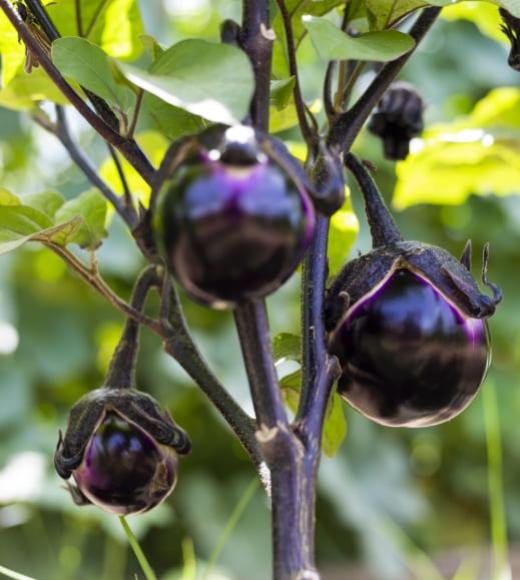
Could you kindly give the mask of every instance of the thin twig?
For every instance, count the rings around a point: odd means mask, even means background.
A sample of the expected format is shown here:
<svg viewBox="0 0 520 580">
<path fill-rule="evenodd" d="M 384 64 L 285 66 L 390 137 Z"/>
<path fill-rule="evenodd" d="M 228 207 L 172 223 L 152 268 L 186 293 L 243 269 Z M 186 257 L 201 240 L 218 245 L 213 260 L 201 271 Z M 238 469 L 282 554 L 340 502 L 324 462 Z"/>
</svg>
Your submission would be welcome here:
<svg viewBox="0 0 520 580">
<path fill-rule="evenodd" d="M 94 15 L 93 16 L 91 21 L 87 27 L 86 32 L 86 38 L 88 38 L 92 32 L 97 22 L 99 17 L 106 5 L 108 1 L 109 0 L 102 0 L 98 5 L 98 6 Z"/>
<path fill-rule="evenodd" d="M 163 286 L 161 316 L 165 351 L 173 357 L 196 383 L 219 411 L 245 448 L 257 470 L 261 470 L 263 459 L 255 435 L 255 424 L 252 418 L 248 416 L 221 384 L 212 372 L 196 345 L 191 335 L 183 313 L 177 292 L 168 275 L 163 277 Z"/>
<path fill-rule="evenodd" d="M 49 56 L 41 45 L 34 37 L 28 27 L 8 0 L 0 0 L 0 7 L 14 27 L 25 44 L 35 55 L 39 63 L 57 87 L 84 118 L 104 139 L 116 147 L 134 167 L 147 183 L 151 182 L 154 172 L 154 168 L 134 140 L 127 139 L 115 131 L 87 105 L 63 77 L 53 64 Z"/>
<path fill-rule="evenodd" d="M 137 95 L 136 100 L 133 111 L 132 116 L 127 134 L 127 138 L 133 138 L 137 124 L 142 103 L 144 95 L 144 90 L 139 88 Z"/>
<path fill-rule="evenodd" d="M 76 22 L 77 34 L 80 38 L 84 36 L 83 31 L 82 21 L 81 10 L 81 0 L 75 0 L 75 12 Z"/>
<path fill-rule="evenodd" d="M 61 106 L 56 106 L 57 123 L 50 123 L 44 116 L 36 114 L 32 118 L 37 124 L 57 137 L 65 148 L 74 162 L 92 184 L 99 189 L 102 194 L 114 207 L 117 212 L 131 229 L 137 224 L 137 216 L 133 208 L 124 207 L 121 199 L 99 175 L 95 167 L 91 161 L 79 147 L 72 137 L 69 129 L 64 110 Z"/>
<path fill-rule="evenodd" d="M 294 83 L 293 94 L 299 123 L 302 134 L 305 141 L 310 148 L 314 146 L 316 138 L 316 133 L 312 130 L 307 118 L 307 114 L 312 115 L 305 105 L 301 90 L 296 55 L 296 50 L 292 26 L 291 17 L 288 11 L 284 0 L 277 0 L 277 2 L 283 21 L 287 46 L 287 52 L 290 75 L 294 77 Z"/>
<path fill-rule="evenodd" d="M 132 318 L 141 324 L 147 327 L 161 337 L 162 332 L 162 326 L 158 321 L 139 312 L 113 292 L 97 271 L 93 271 L 83 264 L 77 257 L 64 247 L 45 239 L 38 240 L 64 260 L 69 266 L 77 274 L 112 305 L 126 316 Z"/>
<path fill-rule="evenodd" d="M 135 319 L 128 317 L 120 339 L 111 360 L 104 384 L 113 388 L 136 388 L 136 366 L 139 347 L 139 337 L 140 325 Z M 140 274 L 134 284 L 130 304 L 135 311 L 142 313 L 149 291 L 154 287 L 160 286 L 160 281 L 157 265 L 148 265 Z"/>
<path fill-rule="evenodd" d="M 113 147 L 109 144 L 107 144 L 107 147 L 114 163 L 117 172 L 120 180 L 123 191 L 124 199 L 124 204 L 127 211 L 131 211 L 135 213 L 135 211 L 133 208 L 133 203 L 131 191 L 128 184 L 125 173 L 117 153 Z"/>
</svg>

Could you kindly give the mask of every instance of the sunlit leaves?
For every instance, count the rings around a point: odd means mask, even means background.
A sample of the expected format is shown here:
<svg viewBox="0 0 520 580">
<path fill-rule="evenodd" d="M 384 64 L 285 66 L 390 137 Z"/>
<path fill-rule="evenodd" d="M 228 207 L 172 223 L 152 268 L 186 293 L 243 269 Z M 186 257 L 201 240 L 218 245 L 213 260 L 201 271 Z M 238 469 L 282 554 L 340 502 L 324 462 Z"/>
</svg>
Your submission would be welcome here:
<svg viewBox="0 0 520 580">
<path fill-rule="evenodd" d="M 456 20 L 463 19 L 474 23 L 479 29 L 483 33 L 497 41 L 507 43 L 507 38 L 500 28 L 501 20 L 497 6 L 491 4 L 486 2 L 476 1 L 470 1 L 446 7 L 442 12 L 442 18 L 449 20 Z"/>
<path fill-rule="evenodd" d="M 86 192 L 74 199 L 65 201 L 61 195 L 52 191 L 18 197 L 4 189 L 0 189 L 0 254 L 6 253 L 15 249 L 30 241 L 47 242 L 64 246 L 70 243 L 75 243 L 93 249 L 97 247 L 106 235 L 104 227 L 107 203 L 97 191 Z"/>
<path fill-rule="evenodd" d="M 227 123 L 231 124 L 242 120 L 247 113 L 254 89 L 254 79 L 251 64 L 244 52 L 234 46 L 212 43 L 202 40 L 190 39 L 179 43 L 167 50 L 159 57 L 148 71 L 124 64 L 119 65 L 126 78 L 136 85 L 168 103 L 211 121 Z"/>
<path fill-rule="evenodd" d="M 143 31 L 137 0 L 93 0 L 88 2 L 81 2 L 81 32 L 90 42 L 97 45 L 110 56 L 124 59 L 135 58 L 142 50 L 144 45 L 138 40 Z M 41 68 L 34 68 L 30 76 L 24 71 L 25 47 L 18 39 L 18 34 L 4 13 L 0 10 L 0 53 L 2 60 L 2 70 L 0 98 L 0 105 L 15 109 L 31 109 L 36 101 L 49 100 L 62 104 L 66 101 Z M 47 9 L 61 36 L 71 36 L 78 35 L 75 0 L 46 0 Z M 108 79 L 103 70 L 102 77 Z"/>
<path fill-rule="evenodd" d="M 142 44 L 139 40 L 139 36 L 144 32 L 137 0 L 90 0 L 81 2 L 81 25 L 83 36 L 93 43 L 100 46 L 108 55 L 122 59 L 128 59 L 135 58 L 142 51 Z M 48 12 L 59 31 L 61 36 L 69 36 L 80 35 L 76 23 L 76 0 L 57 0 L 49 3 Z"/>
<path fill-rule="evenodd" d="M 399 210 L 418 203 L 451 204 L 462 204 L 470 194 L 485 195 L 520 194 L 520 90 L 513 88 L 501 88 L 491 92 L 478 103 L 470 115 L 452 123 L 432 126 L 424 133 L 422 141 L 415 142 L 409 157 L 397 166 L 398 180 L 394 196 L 394 204 Z"/>
<path fill-rule="evenodd" d="M 325 60 L 344 60 L 348 59 L 384 62 L 394 60 L 413 49 L 415 45 L 414 40 L 408 35 L 394 30 L 368 33 L 357 37 L 353 37 L 343 31 L 327 19 L 305 16 L 302 21 L 311 38 L 313 44 L 320 57 Z"/>
<path fill-rule="evenodd" d="M 57 203 L 57 193 L 43 193 L 36 196 L 27 196 L 20 198 L 3 189 L 0 193 L 0 255 L 9 252 L 32 240 L 52 240 L 54 235 L 59 235 L 61 226 L 68 229 L 71 224 L 62 223 L 56 224 L 53 218 Z"/>
</svg>

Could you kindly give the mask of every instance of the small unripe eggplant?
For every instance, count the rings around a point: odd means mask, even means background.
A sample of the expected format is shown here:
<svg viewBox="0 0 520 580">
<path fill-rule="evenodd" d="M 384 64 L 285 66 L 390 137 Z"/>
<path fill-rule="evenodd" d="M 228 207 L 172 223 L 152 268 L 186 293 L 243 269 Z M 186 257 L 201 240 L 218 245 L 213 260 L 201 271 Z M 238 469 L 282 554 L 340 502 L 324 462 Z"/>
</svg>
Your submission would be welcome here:
<svg viewBox="0 0 520 580">
<path fill-rule="evenodd" d="M 133 389 L 118 389 L 103 387 L 91 392 L 78 401 L 71 410 L 68 427 L 65 435 L 60 437 L 54 459 L 56 470 L 61 477 L 67 480 L 72 476 L 76 484 L 67 484 L 74 501 L 79 505 L 94 504 L 106 511 L 120 515 L 141 513 L 149 510 L 165 499 L 172 491 L 176 483 L 178 455 L 189 452 L 191 445 L 186 433 L 176 425 L 170 415 L 161 411 L 159 405 L 151 396 Z"/>
<path fill-rule="evenodd" d="M 493 297 L 481 293 L 471 274 L 471 244 L 468 243 L 460 261 L 444 249 L 419 242 L 403 241 L 398 229 L 373 182 L 362 164 L 353 155 L 347 155 L 346 162 L 362 189 L 372 234 L 374 250 L 346 264 L 327 292 L 325 318 L 330 352 L 338 357 L 342 370 L 337 390 L 345 400 L 364 415 L 378 423 L 389 426 L 421 427 L 439 424 L 456 416 L 472 401 L 485 377 L 490 361 L 490 348 L 487 321 L 501 299 L 501 291 L 487 278 L 488 246 L 484 252 L 482 280 L 492 291 Z"/>
<path fill-rule="evenodd" d="M 373 134 L 380 137 L 383 143 L 385 157 L 390 160 L 404 160 L 408 154 L 411 139 L 420 134 L 423 129 L 423 116 L 424 104 L 419 94 L 412 85 L 402 82 L 395 82 L 388 89 L 375 109 L 368 124 L 368 130 Z"/>
<path fill-rule="evenodd" d="M 263 297 L 273 292 L 294 272 L 312 238 L 314 219 L 312 203 L 297 176 L 292 173 L 290 164 L 281 159 L 270 141 L 261 139 L 253 129 L 244 126 L 224 127 L 213 127 L 199 135 L 172 175 L 161 187 L 153 211 L 153 228 L 158 248 L 168 268 L 185 291 L 196 300 L 214 307 L 228 307 L 240 302 Z"/>
</svg>

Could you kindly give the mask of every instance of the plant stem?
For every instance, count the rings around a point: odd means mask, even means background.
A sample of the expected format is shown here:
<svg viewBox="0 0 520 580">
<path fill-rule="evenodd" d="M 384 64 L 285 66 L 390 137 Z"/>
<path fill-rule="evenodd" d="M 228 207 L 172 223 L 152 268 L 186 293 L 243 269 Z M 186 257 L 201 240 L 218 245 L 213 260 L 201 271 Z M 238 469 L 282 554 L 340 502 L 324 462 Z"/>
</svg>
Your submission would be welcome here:
<svg viewBox="0 0 520 580">
<path fill-rule="evenodd" d="M 134 140 L 123 137 L 93 111 L 67 82 L 55 67 L 46 51 L 34 37 L 9 0 L 0 0 L 0 7 L 10 21 L 29 50 L 36 55 L 38 62 L 58 88 L 82 116 L 101 137 L 116 147 L 143 178 L 147 183 L 151 182 L 154 172 L 154 168 Z"/>
<path fill-rule="evenodd" d="M 189 331 L 180 303 L 178 295 L 168 276 L 164 276 L 162 305 L 168 300 L 168 306 L 163 314 L 168 317 L 162 320 L 162 333 L 165 351 L 175 359 L 206 395 L 221 414 L 233 431 L 247 452 L 258 471 L 262 469 L 263 459 L 255 435 L 255 423 L 243 410 L 229 394 L 212 372 L 196 345 Z"/>
<path fill-rule="evenodd" d="M 249 57 L 251 61 L 255 75 L 255 91 L 251 106 L 251 116 L 253 124 L 256 128 L 264 132 L 268 132 L 269 122 L 269 97 L 272 51 L 274 37 L 269 24 L 269 2 L 265 0 L 243 0 L 243 15 L 240 39 L 240 45 Z"/>
<path fill-rule="evenodd" d="M 111 361 L 105 381 L 106 387 L 119 389 L 128 388 L 136 388 L 136 382 L 135 378 L 140 326 L 138 322 L 132 318 L 128 318 L 125 325 L 121 338 L 113 355 Z M 152 265 L 145 268 L 141 273 L 135 283 L 130 304 L 133 309 L 137 312 L 142 312 L 149 291 L 153 286 L 157 286 L 160 282 L 156 266 Z"/>
<path fill-rule="evenodd" d="M 63 107 L 56 106 L 57 123 L 51 123 L 47 122 L 46 118 L 37 114 L 33 116 L 33 120 L 43 128 L 57 137 L 69 154 L 70 157 L 87 178 L 101 193 L 112 205 L 116 211 L 131 229 L 137 224 L 137 216 L 132 207 L 125 207 L 118 196 L 100 176 L 91 161 L 79 147 L 72 137 L 70 131 Z"/>
<path fill-rule="evenodd" d="M 303 137 L 309 148 L 311 148 L 315 145 L 316 137 L 307 120 L 307 114 L 313 114 L 307 111 L 302 95 L 298 71 L 296 56 L 296 50 L 290 15 L 285 4 L 285 0 L 277 0 L 277 2 L 284 25 L 287 47 L 287 52 L 290 75 L 294 77 L 295 84 L 294 85 L 293 93 L 299 124 Z"/>
<path fill-rule="evenodd" d="M 305 472 L 304 447 L 290 427 L 284 407 L 273 361 L 265 302 L 259 301 L 238 305 L 234 314 L 256 414 L 258 430 L 256 436 L 271 475 L 271 483 L 273 550 L 273 576 L 275 580 L 291 580 L 295 578 L 315 577 L 312 535 L 313 527 L 308 525 L 313 518 L 312 510 L 313 502 L 305 493 L 314 486 L 312 480 L 308 486 Z"/>
<path fill-rule="evenodd" d="M 80 38 L 84 36 L 82 23 L 81 8 L 81 0 L 75 0 L 75 10 L 76 26 L 77 34 Z"/>
<path fill-rule="evenodd" d="M 287 429 L 288 422 L 283 403 L 273 360 L 266 308 L 264 301 L 242 303 L 235 309 L 234 314 L 250 387 L 259 429 L 271 429 L 276 428 L 280 425 Z"/>
<path fill-rule="evenodd" d="M 133 213 L 135 216 L 135 211 L 133 207 L 132 195 L 120 160 L 113 146 L 107 144 L 108 151 L 113 161 L 120 180 L 123 192 L 124 200 L 124 207 L 126 212 Z M 136 220 L 133 224 L 134 227 L 137 222 L 137 215 Z"/>
<path fill-rule="evenodd" d="M 141 548 L 137 539 L 133 533 L 124 516 L 120 516 L 119 519 L 134 553 L 137 560 L 147 580 L 158 580 L 142 549 Z"/>
<path fill-rule="evenodd" d="M 399 229 L 392 215 L 388 209 L 382 196 L 375 182 L 364 164 L 357 159 L 352 153 L 347 153 L 344 158 L 345 165 L 351 172 L 355 178 L 363 195 L 365 204 L 365 209 L 371 232 L 372 240 L 374 248 L 402 241 L 402 237 Z"/>
</svg>

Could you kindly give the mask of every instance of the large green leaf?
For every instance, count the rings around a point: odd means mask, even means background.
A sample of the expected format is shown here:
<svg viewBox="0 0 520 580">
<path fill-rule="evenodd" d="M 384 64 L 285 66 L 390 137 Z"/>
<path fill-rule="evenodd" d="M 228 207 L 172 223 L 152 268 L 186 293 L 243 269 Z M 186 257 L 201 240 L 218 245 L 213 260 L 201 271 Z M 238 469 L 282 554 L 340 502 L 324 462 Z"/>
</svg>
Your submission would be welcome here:
<svg viewBox="0 0 520 580">
<path fill-rule="evenodd" d="M 171 105 L 160 99 L 154 95 L 146 93 L 143 99 L 140 111 L 138 127 L 140 131 L 157 131 L 171 141 L 187 135 L 198 133 L 208 126 L 208 122 L 201 117 L 188 112 L 185 110 Z"/>
<path fill-rule="evenodd" d="M 52 59 L 54 64 L 63 75 L 91 91 L 119 110 L 124 111 L 127 107 L 129 100 L 129 90 L 117 83 L 112 72 L 112 68 L 108 56 L 102 49 L 85 39 L 77 37 L 64 37 L 55 41 L 52 46 Z"/>
<path fill-rule="evenodd" d="M 471 114 L 450 124 L 433 125 L 425 132 L 422 140 L 416 143 L 407 159 L 396 166 L 398 179 L 394 196 L 394 204 L 399 210 L 420 203 L 447 204 L 462 204 L 470 194 L 485 195 L 492 194 L 497 195 L 520 194 L 520 90 L 515 88 L 500 88 L 491 92 L 477 104 Z"/>
<path fill-rule="evenodd" d="M 131 82 L 168 103 L 211 121 L 231 124 L 241 121 L 247 113 L 254 90 L 254 77 L 251 64 L 244 52 L 234 46 L 213 43 L 202 40 L 191 39 L 180 42 L 164 52 L 148 71 L 122 63 L 118 65 L 125 76 Z"/>
<path fill-rule="evenodd" d="M 345 60 L 350 59 L 366 61 L 379 61 L 384 62 L 394 60 L 413 49 L 415 45 L 413 38 L 406 34 L 393 30 L 368 33 L 353 37 L 343 31 L 327 19 L 309 16 L 305 16 L 303 20 L 305 27 L 309 33 L 312 42 L 320 57 L 326 60 Z"/>
</svg>

